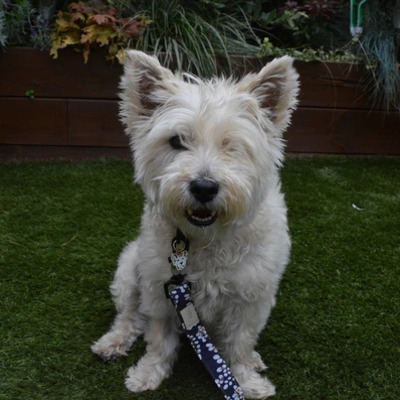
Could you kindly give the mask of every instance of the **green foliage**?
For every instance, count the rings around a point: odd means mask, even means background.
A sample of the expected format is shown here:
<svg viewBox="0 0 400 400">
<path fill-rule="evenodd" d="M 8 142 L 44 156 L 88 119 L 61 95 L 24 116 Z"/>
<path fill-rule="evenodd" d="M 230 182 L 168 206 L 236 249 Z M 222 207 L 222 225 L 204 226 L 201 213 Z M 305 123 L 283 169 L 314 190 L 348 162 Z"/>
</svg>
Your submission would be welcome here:
<svg viewBox="0 0 400 400">
<path fill-rule="evenodd" d="M 349 39 L 348 24 L 345 26 L 346 34 L 342 34 L 343 27 L 341 26 L 343 19 L 348 18 L 348 10 L 343 1 L 333 0 L 322 0 L 318 1 L 276 1 L 273 8 L 259 13 L 256 21 L 265 31 L 267 35 L 260 47 L 260 56 L 272 57 L 287 54 L 304 61 L 337 61 L 350 62 L 358 59 L 351 53 L 351 47 L 348 43 Z"/>
<path fill-rule="evenodd" d="M 302 35 L 306 37 L 309 41 L 310 36 L 307 30 L 310 20 L 308 16 L 305 12 L 294 9 L 274 9 L 269 12 L 261 14 L 258 22 L 264 26 L 266 30 L 270 31 L 276 28 L 285 29 L 291 32 L 294 36 L 298 35 Z"/>
<path fill-rule="evenodd" d="M 153 52 L 157 55 L 162 52 L 167 53 L 163 63 L 168 66 L 174 63 L 181 69 L 193 70 L 200 75 L 207 76 L 216 72 L 216 61 L 218 56 L 226 56 L 229 61 L 229 54 L 242 54 L 246 55 L 255 54 L 258 50 L 258 46 L 250 44 L 251 39 L 256 44 L 257 38 L 252 31 L 245 15 L 239 9 L 231 8 L 231 13 L 226 13 L 221 2 L 209 2 L 204 0 L 188 4 L 182 0 L 153 0 L 149 2 L 144 2 L 146 16 L 152 21 L 137 44 L 140 49 Z"/>
<path fill-rule="evenodd" d="M 371 94 L 371 99 L 374 106 L 378 107 L 382 107 L 387 110 L 394 109 L 400 110 L 400 75 L 399 66 L 396 59 L 396 46 L 392 37 L 382 32 L 376 32 L 372 33 L 366 33 L 359 41 L 360 48 L 359 53 L 365 64 L 370 72 L 369 78 L 366 83 L 367 89 Z"/>
<path fill-rule="evenodd" d="M 284 55 L 288 55 L 294 57 L 295 59 L 307 62 L 317 61 L 324 62 L 355 62 L 359 61 L 359 58 L 346 48 L 333 50 L 326 50 L 322 47 L 316 50 L 308 47 L 302 49 L 292 48 L 285 48 L 275 47 L 267 36 L 262 44 L 259 53 L 259 57 L 280 57 Z"/>
<path fill-rule="evenodd" d="M 74 3 L 69 4 L 67 11 L 59 11 L 56 20 L 56 30 L 52 36 L 52 47 L 50 53 L 54 58 L 58 58 L 58 50 L 68 47 L 71 47 L 78 51 L 82 51 L 85 63 L 87 62 L 92 48 L 101 47 L 106 49 L 108 59 L 112 60 L 116 58 L 121 62 L 123 61 L 126 49 L 134 44 L 149 22 L 142 16 L 130 17 L 124 18 L 117 15 L 117 10 L 113 7 L 97 2 L 90 2 L 86 3 L 82 2 Z"/>
<path fill-rule="evenodd" d="M 396 34 L 392 20 L 392 7 L 388 2 L 380 0 L 369 0 L 365 7 L 364 26 L 364 32 L 361 36 L 356 38 L 356 46 L 354 46 L 353 51 L 363 61 L 370 73 L 366 83 L 367 87 L 371 94 L 371 99 L 374 105 L 382 107 L 387 110 L 394 109 L 400 111 L 400 76 L 398 47 L 396 49 Z"/>
<path fill-rule="evenodd" d="M 285 1 L 287 2 L 279 1 L 279 6 L 275 6 L 264 12 L 261 12 L 257 18 L 257 23 L 266 30 L 269 38 L 276 47 L 289 48 L 310 48 L 317 49 L 322 47 L 326 50 L 331 49 L 333 38 L 336 42 L 334 47 L 342 47 L 337 41 L 335 26 L 338 20 L 342 19 L 344 13 L 347 9 L 342 1 L 332 0 L 315 0 L 313 1 Z"/>
<path fill-rule="evenodd" d="M 109 289 L 120 251 L 139 231 L 143 197 L 138 187 L 132 184 L 132 168 L 130 162 L 100 162 L 0 163 L 1 188 L 0 197 L 0 400 L 166 400 L 221 399 L 221 395 L 188 344 L 184 344 L 172 375 L 158 390 L 137 394 L 127 392 L 123 384 L 127 369 L 139 360 L 144 351 L 144 340 L 137 342 L 129 356 L 114 363 L 104 363 L 90 352 L 89 345 L 108 329 L 114 315 Z M 282 281 L 277 301 L 266 330 L 261 333 L 257 348 L 269 367 L 267 375 L 277 387 L 276 400 L 386 400 L 398 398 L 399 388 L 397 379 L 400 363 L 399 333 L 400 329 L 400 254 L 398 231 L 400 224 L 400 158 L 323 157 L 308 159 L 288 159 L 283 170 L 283 186 L 288 204 L 290 228 L 293 244 L 291 261 Z"/>
<path fill-rule="evenodd" d="M 19 0 L 12 2 L 5 0 L 0 0 L 0 46 L 19 46 L 23 45 L 36 47 L 42 49 L 50 47 L 50 34 L 52 30 L 51 24 L 52 22 L 52 7 L 37 7 L 36 2 L 29 0 Z"/>
<path fill-rule="evenodd" d="M 272 57 L 287 54 L 304 61 L 323 61 L 360 62 L 364 64 L 368 72 L 365 79 L 366 89 L 371 95 L 372 105 L 388 110 L 400 110 L 400 86 L 399 55 L 396 46 L 396 35 L 393 24 L 393 4 L 384 0 L 370 0 L 365 4 L 364 31 L 362 35 L 354 38 L 350 38 L 349 27 L 349 1 L 320 0 L 318 1 L 280 1 L 276 2 L 273 9 L 259 14 L 257 21 L 267 31 L 267 36 L 261 46 L 259 55 Z M 280 6 L 276 7 L 278 2 Z"/>
<path fill-rule="evenodd" d="M 202 76 L 209 76 L 218 72 L 217 59 L 224 58 L 231 67 L 231 55 L 256 55 L 272 57 L 287 54 L 304 61 L 362 61 L 370 72 L 365 81 L 373 103 L 388 110 L 400 109 L 400 95 L 399 50 L 396 46 L 396 35 L 393 25 L 393 1 L 379 0 L 368 0 L 364 7 L 364 34 L 352 40 L 349 30 L 349 0 L 201 0 L 197 1 L 177 0 L 94 0 L 77 2 L 42 0 L 0 0 L 0 46 L 29 45 L 43 49 L 51 48 L 51 55 L 57 59 L 59 49 L 70 47 L 82 52 L 84 60 L 88 61 L 91 49 L 100 47 L 105 50 L 107 59 L 123 61 L 125 49 L 132 47 L 158 54 L 163 53 L 164 65 L 192 71 Z"/>
<path fill-rule="evenodd" d="M 0 46 L 2 47 L 6 46 L 7 41 L 8 37 L 8 34 L 5 27 L 6 25 L 6 15 L 4 9 L 0 8 Z M 0 1 L 4 1 L 2 0 L 0 0 Z"/>
<path fill-rule="evenodd" d="M 232 54 L 256 54 L 258 50 L 258 40 L 251 28 L 244 13 L 238 8 L 230 7 L 228 12 L 224 11 L 229 8 L 221 2 L 210 2 L 205 0 L 188 3 L 183 0 L 132 1 L 124 0 L 110 0 L 105 1 L 71 3 L 66 11 L 61 11 L 57 14 L 56 31 L 52 37 L 53 43 L 51 53 L 54 57 L 58 57 L 58 50 L 69 46 L 82 51 L 86 62 L 92 47 L 104 47 L 110 59 L 116 58 L 122 62 L 125 48 L 132 47 L 157 54 L 165 53 L 164 62 L 166 66 L 174 65 L 181 69 L 192 69 L 200 75 L 210 75 L 216 72 L 216 60 L 219 55 L 228 56 Z"/>
<path fill-rule="evenodd" d="M 25 94 L 27 98 L 31 99 L 32 101 L 35 97 L 35 95 L 34 90 L 30 89 L 32 90 L 27 90 Z"/>
</svg>

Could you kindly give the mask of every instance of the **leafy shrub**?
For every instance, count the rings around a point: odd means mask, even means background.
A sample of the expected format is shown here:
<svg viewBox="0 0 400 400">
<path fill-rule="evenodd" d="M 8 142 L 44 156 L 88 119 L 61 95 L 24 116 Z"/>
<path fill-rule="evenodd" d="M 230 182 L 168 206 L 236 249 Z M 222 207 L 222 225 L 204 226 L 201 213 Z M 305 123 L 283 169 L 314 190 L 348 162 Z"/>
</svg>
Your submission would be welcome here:
<svg viewBox="0 0 400 400">
<path fill-rule="evenodd" d="M 88 61 L 91 49 L 100 48 L 105 49 L 107 59 L 123 61 L 125 48 L 133 47 L 157 54 L 164 53 L 164 64 L 193 71 L 200 75 L 207 76 L 217 72 L 217 58 L 222 55 L 230 64 L 231 54 L 271 56 L 289 54 L 298 59 L 309 61 L 363 61 L 370 73 L 367 85 L 374 102 L 388 109 L 400 109 L 399 42 L 396 47 L 396 35 L 392 21 L 394 0 L 370 0 L 365 3 L 364 34 L 352 39 L 349 30 L 349 0 L 145 0 L 96 0 L 73 2 L 66 0 L 0 0 L 0 46 L 25 45 L 51 49 L 52 57 L 57 58 L 60 49 L 70 47 L 83 53 L 84 61 Z"/>
<path fill-rule="evenodd" d="M 82 52 L 86 63 L 92 47 L 103 47 L 107 52 L 107 58 L 122 61 L 125 48 L 133 47 L 156 54 L 164 53 L 164 65 L 169 66 L 174 65 L 180 69 L 193 70 L 200 75 L 210 75 L 216 72 L 217 59 L 220 54 L 229 59 L 229 54 L 255 55 L 259 49 L 259 40 L 253 32 L 245 14 L 238 4 L 230 6 L 226 0 L 188 2 L 184 0 L 158 0 L 146 1 L 114 0 L 71 3 L 66 11 L 59 11 L 56 20 L 56 30 L 52 36 L 51 54 L 57 59 L 59 49 L 70 47 Z"/>
<path fill-rule="evenodd" d="M 312 0 L 310 1 L 279 1 L 280 5 L 260 14 L 256 22 L 266 30 L 270 41 L 277 47 L 309 48 L 316 49 L 323 47 L 326 49 L 332 46 L 339 47 L 349 38 L 347 17 L 348 3 L 340 0 Z M 342 27 L 337 26 L 342 24 L 343 19 L 346 19 L 346 32 L 343 36 Z"/>
<path fill-rule="evenodd" d="M 222 2 L 203 0 L 189 3 L 183 0 L 154 0 L 140 3 L 145 13 L 152 22 L 146 29 L 138 42 L 138 47 L 143 50 L 153 52 L 157 55 L 164 51 L 166 55 L 163 63 L 167 66 L 174 63 L 181 69 L 193 70 L 198 74 L 207 76 L 217 72 L 217 59 L 219 55 L 226 56 L 229 62 L 229 54 L 255 55 L 258 51 L 259 47 L 258 40 L 240 7 L 235 7 L 231 5 L 230 12 L 226 12 Z"/>
<path fill-rule="evenodd" d="M 359 58 L 347 48 L 340 49 L 326 50 L 323 48 L 315 49 L 307 47 L 301 49 L 292 47 L 286 48 L 275 47 L 267 36 L 262 44 L 258 55 L 261 57 L 280 57 L 284 55 L 288 55 L 298 60 L 309 62 L 313 61 L 328 62 L 358 62 Z"/>
<path fill-rule="evenodd" d="M 273 57 L 288 54 L 305 61 L 328 61 L 361 62 L 366 66 L 367 72 L 365 77 L 366 89 L 370 92 L 373 105 L 389 110 L 394 109 L 400 110 L 400 93 L 399 50 L 396 46 L 396 34 L 393 23 L 393 1 L 379 0 L 369 0 L 364 7 L 364 29 L 362 34 L 352 38 L 349 29 L 349 16 L 350 6 L 349 1 L 339 0 L 313 0 L 309 1 L 276 1 L 273 8 L 260 12 L 256 21 L 266 32 L 266 37 L 261 46 L 260 55 Z"/>
<path fill-rule="evenodd" d="M 353 50 L 359 57 L 370 72 L 366 85 L 371 95 L 371 99 L 374 105 L 382 107 L 387 110 L 392 109 L 400 110 L 400 80 L 399 48 L 396 47 L 396 33 L 392 19 L 393 7 L 393 3 L 383 0 L 369 0 L 365 9 L 364 22 L 364 32 L 357 40 Z"/>
<path fill-rule="evenodd" d="M 52 7 L 38 7 L 34 1 L 26 0 L 18 0 L 14 2 L 4 0 L 0 0 L 0 46 L 19 46 L 23 45 L 36 47 L 42 49 L 49 48 L 51 43 L 50 36 L 52 29 L 51 25 L 53 16 Z"/>
<path fill-rule="evenodd" d="M 69 5 L 67 11 L 59 11 L 56 20 L 56 30 L 52 35 L 52 45 L 50 53 L 54 58 L 58 58 L 58 50 L 63 48 L 70 47 L 78 51 L 82 51 L 85 63 L 87 62 L 92 48 L 101 47 L 106 49 L 107 54 L 107 58 L 112 60 L 116 58 L 122 63 L 124 58 L 125 50 L 135 44 L 145 28 L 149 21 L 142 16 L 128 17 L 124 18 L 117 15 L 117 11 L 114 7 L 97 2 L 89 2 L 87 3 L 81 2 L 73 3 Z"/>
</svg>

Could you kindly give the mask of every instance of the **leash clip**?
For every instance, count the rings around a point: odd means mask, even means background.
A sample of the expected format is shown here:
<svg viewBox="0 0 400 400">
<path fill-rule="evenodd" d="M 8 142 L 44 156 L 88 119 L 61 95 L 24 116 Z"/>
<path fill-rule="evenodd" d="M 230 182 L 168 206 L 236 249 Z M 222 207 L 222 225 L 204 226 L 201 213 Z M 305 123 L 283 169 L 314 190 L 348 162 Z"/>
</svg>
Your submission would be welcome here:
<svg viewBox="0 0 400 400">
<path fill-rule="evenodd" d="M 174 274 L 169 280 L 164 283 L 164 289 L 166 297 L 168 300 L 170 297 L 170 289 L 169 291 L 170 286 L 174 286 L 176 287 L 180 285 L 184 282 L 185 278 L 185 275 L 181 274 Z M 187 282 L 190 287 L 192 285 L 188 282 Z"/>
</svg>

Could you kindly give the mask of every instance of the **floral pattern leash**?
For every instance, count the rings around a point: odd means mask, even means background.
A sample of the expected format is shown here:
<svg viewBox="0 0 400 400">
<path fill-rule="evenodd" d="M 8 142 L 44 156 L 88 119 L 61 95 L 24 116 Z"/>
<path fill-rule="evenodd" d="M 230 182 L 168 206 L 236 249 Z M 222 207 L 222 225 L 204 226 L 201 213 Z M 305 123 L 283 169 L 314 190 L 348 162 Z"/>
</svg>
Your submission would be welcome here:
<svg viewBox="0 0 400 400">
<path fill-rule="evenodd" d="M 244 400 L 243 391 L 226 363 L 220 355 L 217 349 L 211 340 L 205 328 L 201 323 L 191 297 L 191 285 L 185 278 L 181 271 L 185 268 L 189 243 L 187 238 L 178 230 L 177 234 L 172 243 L 173 252 L 169 260 L 171 263 L 173 274 L 172 278 L 164 285 L 166 295 L 171 301 L 176 310 L 188 338 L 198 357 L 214 380 L 217 386 L 222 392 L 226 400 Z M 175 286 L 173 290 L 169 289 L 171 285 Z"/>
</svg>

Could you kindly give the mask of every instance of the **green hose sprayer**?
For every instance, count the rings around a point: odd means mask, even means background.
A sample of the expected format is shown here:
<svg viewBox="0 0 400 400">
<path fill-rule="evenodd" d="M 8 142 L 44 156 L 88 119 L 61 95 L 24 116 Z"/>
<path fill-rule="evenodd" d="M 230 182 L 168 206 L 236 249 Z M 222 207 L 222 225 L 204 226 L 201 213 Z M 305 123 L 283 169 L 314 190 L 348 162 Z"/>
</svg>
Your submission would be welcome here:
<svg viewBox="0 0 400 400">
<path fill-rule="evenodd" d="M 369 0 L 350 0 L 350 31 L 352 36 L 358 36 L 362 34 L 363 30 L 363 8 L 364 4 Z"/>
</svg>

